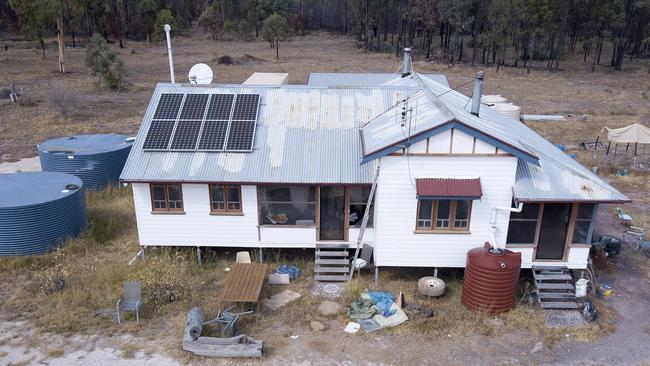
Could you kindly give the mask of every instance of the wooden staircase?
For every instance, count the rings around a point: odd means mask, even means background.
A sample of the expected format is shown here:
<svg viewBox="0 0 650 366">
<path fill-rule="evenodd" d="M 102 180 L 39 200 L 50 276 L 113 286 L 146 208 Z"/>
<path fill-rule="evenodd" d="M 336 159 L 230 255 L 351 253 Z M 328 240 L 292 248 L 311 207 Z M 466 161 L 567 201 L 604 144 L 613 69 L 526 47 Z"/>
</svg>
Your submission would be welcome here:
<svg viewBox="0 0 650 366">
<path fill-rule="evenodd" d="M 350 261 L 347 244 L 316 243 L 315 263 L 314 272 L 316 281 L 340 282 L 344 282 L 348 280 L 348 274 L 350 270 Z"/>
<path fill-rule="evenodd" d="M 532 268 L 538 302 L 541 308 L 546 309 L 577 309 L 578 305 L 576 302 L 575 289 L 572 283 L 573 278 L 568 268 L 563 266 L 533 266 Z"/>
</svg>

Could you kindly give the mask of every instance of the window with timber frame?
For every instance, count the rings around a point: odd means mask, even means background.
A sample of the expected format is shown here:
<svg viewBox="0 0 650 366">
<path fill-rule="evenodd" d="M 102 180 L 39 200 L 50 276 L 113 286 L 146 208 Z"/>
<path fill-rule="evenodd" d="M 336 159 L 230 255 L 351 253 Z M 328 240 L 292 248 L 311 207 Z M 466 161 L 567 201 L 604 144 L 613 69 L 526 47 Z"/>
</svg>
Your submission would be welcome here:
<svg viewBox="0 0 650 366">
<path fill-rule="evenodd" d="M 582 203 L 578 204 L 575 204 L 573 208 L 576 212 L 575 217 L 575 222 L 571 244 L 591 244 L 587 241 L 590 241 L 590 229 L 592 225 L 593 218 L 595 210 L 595 204 L 591 203 Z"/>
<path fill-rule="evenodd" d="M 226 215 L 231 214 L 233 215 L 242 214 L 242 208 L 241 185 L 209 184 L 211 214 L 212 213 Z"/>
<path fill-rule="evenodd" d="M 535 245 L 536 243 L 538 226 L 541 216 L 541 205 L 538 203 L 527 203 L 523 205 L 522 212 L 518 213 L 514 212 L 510 213 L 510 220 L 508 230 L 506 244 L 526 244 Z"/>
<path fill-rule="evenodd" d="M 418 202 L 416 232 L 469 232 L 472 203 L 472 200 L 447 200 L 441 199 L 437 200 L 429 199 L 419 199 Z"/>
<path fill-rule="evenodd" d="M 152 207 L 152 211 L 157 213 L 166 212 L 183 212 L 183 207 L 182 186 L 178 183 L 151 183 L 150 188 Z"/>
</svg>

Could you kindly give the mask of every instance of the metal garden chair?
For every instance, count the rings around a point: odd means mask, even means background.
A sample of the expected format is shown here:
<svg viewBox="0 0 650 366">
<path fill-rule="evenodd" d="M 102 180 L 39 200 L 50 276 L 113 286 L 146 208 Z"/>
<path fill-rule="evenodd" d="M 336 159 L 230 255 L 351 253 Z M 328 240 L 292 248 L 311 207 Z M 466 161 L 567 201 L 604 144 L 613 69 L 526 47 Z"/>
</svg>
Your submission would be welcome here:
<svg viewBox="0 0 650 366">
<path fill-rule="evenodd" d="M 616 207 L 617 215 L 617 222 L 624 225 L 629 227 L 632 223 L 633 219 L 632 216 L 626 213 L 620 208 Z"/>
<path fill-rule="evenodd" d="M 634 226 L 630 226 L 629 229 L 624 232 L 623 237 L 623 242 L 629 245 L 637 251 L 641 247 L 646 243 L 645 236 L 646 229 L 644 228 Z"/>
<path fill-rule="evenodd" d="M 117 302 L 116 307 L 118 323 L 121 323 L 120 310 L 125 311 L 131 311 L 135 313 L 136 317 L 136 321 L 139 322 L 139 309 L 142 305 L 141 290 L 142 286 L 140 282 L 135 282 L 127 281 L 123 283 L 124 294 L 123 298 L 118 299 Z"/>
</svg>

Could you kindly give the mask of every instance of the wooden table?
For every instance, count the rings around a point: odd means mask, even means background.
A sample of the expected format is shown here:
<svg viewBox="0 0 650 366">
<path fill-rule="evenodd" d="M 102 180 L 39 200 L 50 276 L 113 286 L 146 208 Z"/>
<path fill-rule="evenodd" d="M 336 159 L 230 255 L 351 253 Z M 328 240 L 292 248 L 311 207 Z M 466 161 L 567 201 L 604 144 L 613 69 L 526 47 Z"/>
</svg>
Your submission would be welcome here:
<svg viewBox="0 0 650 366">
<path fill-rule="evenodd" d="M 252 263 L 235 263 L 231 268 L 231 270 L 226 280 L 224 287 L 218 297 L 218 301 L 233 303 L 257 303 L 266 275 L 268 267 L 268 264 Z"/>
</svg>

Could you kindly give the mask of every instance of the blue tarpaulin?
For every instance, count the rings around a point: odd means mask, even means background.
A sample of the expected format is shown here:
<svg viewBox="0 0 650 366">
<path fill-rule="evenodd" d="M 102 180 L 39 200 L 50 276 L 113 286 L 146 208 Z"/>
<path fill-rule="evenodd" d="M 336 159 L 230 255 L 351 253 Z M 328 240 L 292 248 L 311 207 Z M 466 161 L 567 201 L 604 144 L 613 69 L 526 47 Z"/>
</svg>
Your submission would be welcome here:
<svg viewBox="0 0 650 366">
<path fill-rule="evenodd" d="M 281 265 L 277 268 L 276 273 L 283 274 L 288 274 L 291 280 L 296 280 L 300 275 L 300 269 L 296 266 L 291 266 L 284 264 L 282 265 Z"/>
<path fill-rule="evenodd" d="M 394 314 L 396 312 L 390 309 L 394 301 L 394 297 L 391 293 L 383 291 L 368 291 L 368 294 L 377 307 L 382 313 L 383 317 L 388 317 Z"/>
</svg>

